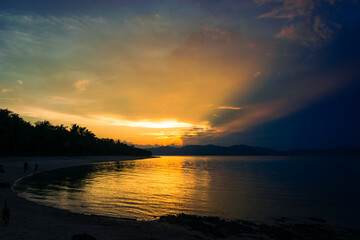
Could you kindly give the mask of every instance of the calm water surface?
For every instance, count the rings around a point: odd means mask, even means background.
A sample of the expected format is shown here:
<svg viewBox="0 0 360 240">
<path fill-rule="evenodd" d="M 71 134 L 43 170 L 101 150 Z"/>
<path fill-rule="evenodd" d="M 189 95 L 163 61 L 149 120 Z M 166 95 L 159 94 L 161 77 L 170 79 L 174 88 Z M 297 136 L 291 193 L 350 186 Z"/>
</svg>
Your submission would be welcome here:
<svg viewBox="0 0 360 240">
<path fill-rule="evenodd" d="M 334 223 L 355 225 L 360 223 L 360 159 L 337 157 L 251 157 L 238 156 L 234 157 L 213 156 L 209 157 L 175 156 L 166 156 L 158 158 L 105 163 L 46 171 L 24 179 L 15 188 L 19 195 L 33 201 L 80 213 L 140 219 L 152 219 L 159 215 L 182 213 L 201 215 L 214 215 L 229 219 L 266 220 L 281 216 L 301 218 L 306 217 L 315 217 L 322 218 Z"/>
</svg>

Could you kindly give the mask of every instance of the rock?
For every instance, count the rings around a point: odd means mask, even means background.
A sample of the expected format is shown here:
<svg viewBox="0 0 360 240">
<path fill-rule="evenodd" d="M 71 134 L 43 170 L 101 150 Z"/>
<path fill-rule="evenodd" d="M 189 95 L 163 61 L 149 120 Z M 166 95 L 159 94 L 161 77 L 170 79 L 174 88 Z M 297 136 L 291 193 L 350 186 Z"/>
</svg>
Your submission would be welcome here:
<svg viewBox="0 0 360 240">
<path fill-rule="evenodd" d="M 9 182 L 0 182 L 0 188 L 10 188 L 11 186 Z"/>
<path fill-rule="evenodd" d="M 82 234 L 79 234 L 75 235 L 70 239 L 72 240 L 95 240 L 97 239 L 85 233 Z"/>
</svg>

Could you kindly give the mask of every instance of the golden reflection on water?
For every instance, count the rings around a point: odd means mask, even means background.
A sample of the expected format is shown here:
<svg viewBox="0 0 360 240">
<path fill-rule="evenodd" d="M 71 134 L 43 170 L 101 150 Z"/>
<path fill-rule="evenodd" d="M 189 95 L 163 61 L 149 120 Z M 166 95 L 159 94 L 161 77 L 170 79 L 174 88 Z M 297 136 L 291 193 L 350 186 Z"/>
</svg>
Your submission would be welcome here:
<svg viewBox="0 0 360 240">
<path fill-rule="evenodd" d="M 172 213 L 189 212 L 199 209 L 203 209 L 208 201 L 208 191 L 198 191 L 208 189 L 210 179 L 208 171 L 204 169 L 199 170 L 194 168 L 182 166 L 185 164 L 189 165 L 190 159 L 185 162 L 183 157 L 173 157 L 169 158 L 158 158 L 144 161 L 118 163 L 123 165 L 126 171 L 103 171 L 92 173 L 83 189 L 84 190 L 82 206 L 89 206 L 92 211 L 99 212 L 103 211 L 102 201 L 113 206 L 109 211 L 115 215 L 120 213 L 124 216 L 139 216 L 139 215 L 151 217 Z M 67 196 L 61 196 L 61 199 L 69 197 Z"/>
<path fill-rule="evenodd" d="M 248 157 L 243 158 L 235 157 L 213 157 L 165 156 L 167 157 L 145 159 L 141 160 L 106 163 L 57 170 L 35 175 L 31 180 L 23 185 L 20 195 L 41 203 L 76 212 L 109 216 L 142 219 L 151 219 L 162 215 L 184 213 L 188 214 L 220 216 L 227 218 L 235 218 L 244 217 L 256 214 L 257 208 L 260 204 L 264 210 L 268 208 L 259 196 L 259 192 L 266 193 L 272 184 L 264 179 L 261 175 L 257 175 L 254 183 L 253 174 L 247 168 Z M 256 181 L 265 186 L 259 191 Z M 256 161 L 256 157 L 252 157 L 252 161 Z"/>
</svg>

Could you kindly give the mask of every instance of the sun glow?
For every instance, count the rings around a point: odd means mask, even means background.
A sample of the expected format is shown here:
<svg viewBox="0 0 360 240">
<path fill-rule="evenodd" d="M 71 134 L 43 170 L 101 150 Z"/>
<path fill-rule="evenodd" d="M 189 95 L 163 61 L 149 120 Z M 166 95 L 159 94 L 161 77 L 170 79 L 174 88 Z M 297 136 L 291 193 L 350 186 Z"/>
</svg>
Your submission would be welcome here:
<svg viewBox="0 0 360 240">
<path fill-rule="evenodd" d="M 49 69 L 38 75 L 31 75 L 26 71 L 30 65 L 20 63 L 16 78 L 10 82 L 0 86 L 0 102 L 5 102 L 4 106 L 20 114 L 33 123 L 37 121 L 48 120 L 53 124 L 62 124 L 69 126 L 74 123 L 85 126 L 99 137 L 117 139 L 140 145 L 162 145 L 175 144 L 180 145 L 198 141 L 202 137 L 217 133 L 222 128 L 219 124 L 221 116 L 226 118 L 228 110 L 240 110 L 235 101 L 231 106 L 227 101 L 241 89 L 255 88 L 262 78 L 258 77 L 254 80 L 254 73 L 267 71 L 267 61 L 258 42 L 256 48 L 247 46 L 252 39 L 226 29 L 199 26 L 189 30 L 185 25 L 179 33 L 174 35 L 174 25 L 162 24 L 160 20 L 165 21 L 163 17 L 145 18 L 136 16 L 120 23 L 109 19 L 101 20 L 94 18 L 75 17 L 71 19 L 61 17 L 52 19 L 36 17 L 29 29 L 29 22 L 19 22 L 8 16 L 3 16 L 10 24 L 31 36 L 38 36 L 33 42 L 40 42 L 43 46 L 39 51 L 39 55 L 45 49 L 52 49 L 50 57 L 46 51 L 42 54 L 54 60 L 31 61 L 31 68 L 38 69 L 41 62 L 41 69 Z M 13 39 L 9 34 L 6 41 L 17 44 L 11 47 L 23 52 L 38 47 L 27 43 L 23 43 L 20 38 Z M 49 29 L 53 34 L 53 42 L 49 45 L 49 36 L 41 35 Z M 68 31 L 65 39 L 62 34 L 64 29 L 84 29 L 84 32 Z M 99 37 L 98 32 L 104 33 L 104 37 Z M 61 67 L 64 63 L 72 68 Z M 23 19 L 20 14 L 16 19 Z M 215 123 L 212 116 L 217 116 Z M 34 59 L 39 56 L 35 54 Z"/>
<path fill-rule="evenodd" d="M 106 123 L 110 125 L 119 126 L 135 127 L 142 128 L 157 128 L 161 129 L 178 128 L 207 128 L 209 127 L 207 122 L 203 122 L 200 124 L 195 124 L 184 122 L 180 122 L 176 120 L 169 119 L 165 120 L 152 120 L 154 121 L 148 120 L 127 120 L 119 118 L 107 117 L 100 116 L 96 116 L 93 118 L 98 120 L 98 121 Z"/>
<path fill-rule="evenodd" d="M 132 127 L 154 128 L 185 128 L 192 127 L 193 125 L 188 123 L 180 122 L 178 122 L 174 120 L 169 120 L 171 121 L 150 122 L 152 121 L 136 121 L 132 122 L 128 121 L 121 121 L 113 123 L 113 125 L 127 126 Z"/>
</svg>

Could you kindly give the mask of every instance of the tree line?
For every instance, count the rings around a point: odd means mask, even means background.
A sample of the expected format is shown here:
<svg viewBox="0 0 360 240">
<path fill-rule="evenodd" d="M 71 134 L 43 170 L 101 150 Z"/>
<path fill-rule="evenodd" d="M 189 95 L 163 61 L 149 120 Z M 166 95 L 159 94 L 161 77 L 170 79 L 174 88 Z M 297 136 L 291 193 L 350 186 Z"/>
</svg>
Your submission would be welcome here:
<svg viewBox="0 0 360 240">
<path fill-rule="evenodd" d="M 147 150 L 138 148 L 120 141 L 107 138 L 99 138 L 93 133 L 85 127 L 82 127 L 77 124 L 73 124 L 69 127 L 62 125 L 53 125 L 48 121 L 37 121 L 34 125 L 24 120 L 17 114 L 7 109 L 0 109 L 0 155 L 5 156 L 44 156 L 89 155 L 127 155 L 150 156 L 151 152 Z"/>
</svg>

